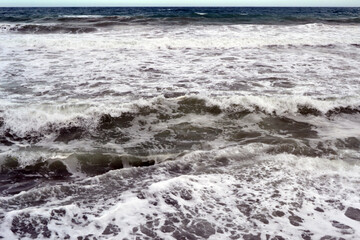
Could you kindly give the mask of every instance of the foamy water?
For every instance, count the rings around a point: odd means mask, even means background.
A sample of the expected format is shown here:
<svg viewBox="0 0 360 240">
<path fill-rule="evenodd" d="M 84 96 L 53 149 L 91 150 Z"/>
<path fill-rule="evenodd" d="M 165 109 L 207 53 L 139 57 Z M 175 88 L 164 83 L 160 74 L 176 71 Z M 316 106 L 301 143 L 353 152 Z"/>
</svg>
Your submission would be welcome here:
<svg viewBox="0 0 360 240">
<path fill-rule="evenodd" d="M 359 191 L 360 127 L 359 62 L 360 30 L 356 20 L 330 19 L 306 20 L 300 19 L 285 25 L 286 16 L 268 25 L 264 19 L 248 24 L 240 24 L 245 18 L 254 22 L 252 13 L 238 12 L 233 22 L 214 14 L 214 9 L 199 9 L 177 16 L 147 16 L 149 10 L 142 10 L 145 16 L 123 16 L 109 16 L 73 13 L 66 9 L 56 18 L 50 17 L 24 21 L 1 20 L 0 29 L 0 238 L 13 239 L 178 239 L 360 239 L 360 198 Z"/>
</svg>

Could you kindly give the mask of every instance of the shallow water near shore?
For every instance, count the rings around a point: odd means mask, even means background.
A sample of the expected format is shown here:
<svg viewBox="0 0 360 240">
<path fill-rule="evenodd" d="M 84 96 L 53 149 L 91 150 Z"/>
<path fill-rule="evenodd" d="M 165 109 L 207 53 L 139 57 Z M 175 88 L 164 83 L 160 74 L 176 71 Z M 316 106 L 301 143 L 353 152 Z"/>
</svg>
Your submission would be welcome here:
<svg viewBox="0 0 360 240">
<path fill-rule="evenodd" d="M 66 8 L 22 9 L 0 8 L 0 193 L 0 238 L 9 239 L 354 239 L 360 238 L 360 88 L 359 79 L 360 47 L 359 8 Z"/>
</svg>

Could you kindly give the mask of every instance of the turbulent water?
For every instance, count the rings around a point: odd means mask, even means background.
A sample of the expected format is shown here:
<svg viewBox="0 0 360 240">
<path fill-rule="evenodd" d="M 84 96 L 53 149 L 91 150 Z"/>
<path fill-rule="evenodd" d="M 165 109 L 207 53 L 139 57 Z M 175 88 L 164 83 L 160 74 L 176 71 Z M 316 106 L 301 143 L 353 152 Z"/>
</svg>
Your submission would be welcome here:
<svg viewBox="0 0 360 240">
<path fill-rule="evenodd" d="M 0 8 L 0 238 L 9 239 L 285 239 L 360 239 L 360 8 Z"/>
</svg>

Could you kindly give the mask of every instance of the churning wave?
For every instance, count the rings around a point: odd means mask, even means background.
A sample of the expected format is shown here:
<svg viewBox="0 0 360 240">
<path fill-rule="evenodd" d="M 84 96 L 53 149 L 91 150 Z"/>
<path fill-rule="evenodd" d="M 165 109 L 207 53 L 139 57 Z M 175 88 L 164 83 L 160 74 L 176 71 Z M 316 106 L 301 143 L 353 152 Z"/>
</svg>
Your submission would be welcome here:
<svg viewBox="0 0 360 240">
<path fill-rule="evenodd" d="M 354 151 L 360 148 L 360 141 L 356 137 L 358 133 L 351 130 L 345 131 L 350 126 L 338 126 L 343 119 L 359 118 L 360 104 L 356 99 L 316 99 L 305 97 L 296 99 L 248 96 L 235 98 L 203 98 L 195 96 L 174 97 L 167 95 L 167 97 L 126 104 L 117 108 L 95 105 L 81 105 L 37 106 L 26 110 L 22 107 L 9 109 L 1 112 L 1 144 L 11 149 L 1 155 L 1 167 L 3 176 L 8 178 L 10 182 L 2 190 L 8 193 L 16 193 L 20 189 L 24 190 L 25 186 L 13 188 L 10 181 L 15 177 L 21 182 L 29 179 L 66 179 L 83 174 L 90 176 L 102 174 L 109 171 L 129 167 L 149 166 L 166 161 L 171 161 L 191 151 L 216 149 L 235 145 L 242 146 L 259 143 L 269 146 L 265 152 L 272 154 L 286 153 L 301 156 L 339 158 L 341 150 Z M 325 123 L 339 131 L 343 131 L 343 136 L 333 135 L 326 129 L 321 129 Z M 54 111 L 58 111 L 55 116 L 64 116 L 63 119 L 53 118 Z M 110 149 L 116 145 L 121 148 Z M 87 147 L 81 147 L 84 143 Z"/>
<path fill-rule="evenodd" d="M 14 8 L 0 8 L 0 238 L 9 239 L 239 239 L 359 239 L 360 203 L 359 169 L 360 149 L 359 46 L 359 8 Z"/>
<path fill-rule="evenodd" d="M 53 106 L 49 105 L 43 105 L 28 107 L 12 107 L 0 112 L 0 128 L 3 134 L 2 142 L 10 145 L 19 141 L 38 142 L 43 137 L 55 134 L 55 141 L 67 141 L 87 135 L 90 131 L 99 132 L 109 130 L 114 131 L 118 128 L 131 128 L 135 124 L 147 124 L 146 121 L 141 123 L 141 119 L 149 116 L 153 117 L 149 124 L 174 120 L 199 115 L 209 115 L 216 116 L 224 122 L 239 119 L 247 115 L 254 114 L 280 120 L 286 118 L 299 116 L 304 117 L 317 117 L 327 119 L 331 119 L 341 115 L 356 115 L 360 113 L 360 104 L 356 98 L 336 99 L 316 99 L 309 97 L 301 97 L 290 100 L 286 97 L 263 97 L 255 96 L 220 98 L 206 98 L 194 96 L 173 97 L 170 93 L 165 96 L 147 101 L 147 103 L 143 101 L 125 104 L 121 106 L 108 106 L 88 104 L 78 104 L 74 105 L 62 104 Z M 54 111 L 60 116 L 67 113 L 68 117 L 60 118 L 53 118 Z"/>
</svg>

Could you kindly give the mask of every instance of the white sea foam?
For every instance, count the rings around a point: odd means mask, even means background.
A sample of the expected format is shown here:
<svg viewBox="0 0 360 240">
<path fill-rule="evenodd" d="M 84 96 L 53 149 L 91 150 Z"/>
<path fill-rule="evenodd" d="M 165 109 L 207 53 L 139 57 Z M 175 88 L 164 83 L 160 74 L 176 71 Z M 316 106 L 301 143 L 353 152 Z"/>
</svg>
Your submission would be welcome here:
<svg viewBox="0 0 360 240">
<path fill-rule="evenodd" d="M 357 69 L 359 58 L 355 47 L 349 44 L 359 44 L 360 34 L 354 26 L 332 26 L 315 24 L 315 26 L 272 26 L 250 25 L 228 26 L 210 26 L 204 27 L 190 26 L 171 28 L 165 25 L 160 30 L 151 26 L 137 27 L 135 32 L 133 27 L 123 26 L 117 31 L 75 35 L 71 34 L 4 34 L 0 35 L 1 60 L 0 69 L 4 80 L 0 94 L 11 101 L 32 101 L 58 99 L 66 101 L 70 98 L 82 99 L 90 97 L 98 101 L 108 98 L 122 100 L 126 95 L 151 97 L 169 91 L 209 93 L 213 95 L 233 95 L 234 90 L 239 95 L 257 94 L 274 95 L 274 94 L 287 95 L 336 96 L 358 95 L 359 90 Z M 314 37 L 314 27 L 318 28 Z M 261 48 L 261 58 L 257 55 Z M 12 82 L 7 82 L 10 76 Z"/>
<path fill-rule="evenodd" d="M 359 223 L 344 214 L 349 207 L 359 208 L 359 121 L 360 91 L 359 54 L 360 32 L 358 26 L 314 24 L 281 26 L 269 25 L 140 25 L 132 26 L 120 25 L 90 33 L 78 34 L 25 34 L 13 33 L 11 24 L 0 26 L 0 140 L 2 144 L 0 156 L 1 169 L 9 156 L 16 158 L 19 164 L 18 168 L 5 169 L 4 177 L 17 175 L 20 180 L 12 187 L 22 189 L 33 184 L 28 190 L 0 197 L 0 236 L 8 239 L 37 237 L 43 239 L 47 233 L 53 239 L 85 237 L 89 234 L 99 239 L 136 238 L 150 238 L 179 239 L 181 235 L 190 234 L 192 238 L 226 239 L 239 239 L 260 233 L 262 238 L 280 236 L 286 239 L 298 239 L 310 236 L 316 240 L 326 235 L 351 239 L 360 239 Z M 129 154 L 156 159 L 156 166 L 115 170 L 92 178 L 80 171 L 74 153 L 103 154 Z M 45 177 L 26 176 L 26 167 L 41 161 L 51 161 L 62 160 L 69 171 L 79 177 L 67 182 L 54 182 Z M 70 135 L 54 141 L 71 127 L 80 128 L 81 137 Z"/>
<path fill-rule="evenodd" d="M 47 226 L 54 239 L 63 238 L 68 234 L 72 237 L 91 235 L 98 238 L 110 225 L 114 231 L 100 237 L 106 239 L 130 237 L 160 237 L 170 239 L 177 239 L 176 234 L 190 234 L 196 237 L 214 239 L 234 237 L 261 233 L 263 238 L 268 234 L 272 236 L 279 235 L 285 238 L 300 238 L 303 233 L 318 239 L 326 235 L 341 237 L 345 232 L 350 239 L 355 239 L 359 236 L 358 223 L 344 215 L 345 209 L 350 206 L 359 208 L 359 196 L 355 193 L 359 191 L 357 181 L 359 177 L 359 166 L 348 164 L 342 161 L 330 161 L 326 159 L 298 157 L 289 154 L 275 155 L 260 154 L 267 147 L 257 144 L 239 148 L 228 148 L 220 151 L 208 152 L 195 152 L 176 162 L 169 162 L 158 165 L 156 169 L 142 170 L 129 169 L 113 171 L 105 175 L 77 183 L 71 187 L 95 195 L 99 204 L 95 206 L 86 203 L 86 199 L 80 198 L 76 194 L 66 199 L 59 199 L 58 190 L 67 186 L 49 186 L 11 197 L 2 198 L 2 201 L 11 202 L 33 197 L 35 193 L 42 195 L 44 191 L 49 192 L 51 200 L 42 207 L 30 207 L 5 213 L 3 223 L 1 224 L 2 236 L 9 239 L 15 237 L 10 230 L 15 216 L 21 216 L 20 213 L 28 213 L 31 219 L 49 219 Z M 167 170 L 179 165 L 192 165 L 192 170 L 183 176 L 172 176 Z M 120 191 L 115 186 L 129 187 L 134 179 L 128 182 L 128 175 L 140 174 L 131 190 Z M 211 165 L 224 158 L 228 159 L 226 164 L 213 169 Z M 108 199 L 101 192 L 113 189 L 115 195 Z M 44 223 L 40 223 L 36 226 L 40 229 Z M 348 227 L 339 228 L 342 223 Z M 313 211 L 319 207 L 322 211 Z M 73 221 L 79 223 L 74 226 Z M 57 212 L 51 211 L 57 208 Z M 26 220 L 20 218 L 20 222 Z"/>
</svg>

